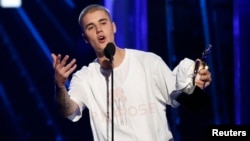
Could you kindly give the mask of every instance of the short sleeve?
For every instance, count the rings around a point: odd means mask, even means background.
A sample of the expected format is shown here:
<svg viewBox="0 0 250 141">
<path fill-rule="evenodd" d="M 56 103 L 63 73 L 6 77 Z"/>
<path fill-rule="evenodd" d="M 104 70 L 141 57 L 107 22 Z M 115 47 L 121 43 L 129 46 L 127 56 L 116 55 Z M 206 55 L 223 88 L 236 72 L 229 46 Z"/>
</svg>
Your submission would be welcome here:
<svg viewBox="0 0 250 141">
<path fill-rule="evenodd" d="M 81 118 L 82 114 L 82 112 L 84 109 L 88 104 L 88 95 L 90 91 L 89 82 L 88 78 L 89 78 L 87 70 L 87 68 L 82 68 L 82 69 L 73 74 L 72 78 L 70 82 L 68 93 L 71 99 L 78 104 L 79 108 L 76 112 L 71 115 L 67 118 L 75 122 L 76 121 L 77 121 Z"/>
</svg>

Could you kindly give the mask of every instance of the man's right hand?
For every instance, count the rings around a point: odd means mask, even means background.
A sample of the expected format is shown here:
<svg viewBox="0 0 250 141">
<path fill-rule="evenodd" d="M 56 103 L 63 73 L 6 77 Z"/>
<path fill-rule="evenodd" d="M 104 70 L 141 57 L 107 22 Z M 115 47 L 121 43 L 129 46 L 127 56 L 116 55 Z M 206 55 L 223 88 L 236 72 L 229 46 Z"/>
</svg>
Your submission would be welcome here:
<svg viewBox="0 0 250 141">
<path fill-rule="evenodd" d="M 51 55 L 53 59 L 53 66 L 55 73 L 54 78 L 55 76 L 55 82 L 58 88 L 59 87 L 64 87 L 67 80 L 70 74 L 72 74 L 72 73 L 76 68 L 77 67 L 76 63 L 76 59 L 73 59 L 68 63 L 67 64 L 69 57 L 67 54 L 63 59 L 60 58 L 62 58 L 61 54 L 55 55 L 53 52 Z"/>
</svg>

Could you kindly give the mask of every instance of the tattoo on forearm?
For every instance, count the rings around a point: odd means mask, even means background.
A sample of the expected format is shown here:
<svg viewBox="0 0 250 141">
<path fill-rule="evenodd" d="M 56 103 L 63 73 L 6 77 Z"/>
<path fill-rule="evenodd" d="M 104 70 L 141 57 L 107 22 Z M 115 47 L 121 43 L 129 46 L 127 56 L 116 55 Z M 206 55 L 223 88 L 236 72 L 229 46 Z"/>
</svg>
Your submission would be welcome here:
<svg viewBox="0 0 250 141">
<path fill-rule="evenodd" d="M 66 88 L 56 88 L 56 100 L 58 104 L 59 108 L 63 115 L 67 115 L 67 112 L 68 114 L 72 105 L 70 101 L 70 99 L 67 93 L 67 92 Z"/>
</svg>

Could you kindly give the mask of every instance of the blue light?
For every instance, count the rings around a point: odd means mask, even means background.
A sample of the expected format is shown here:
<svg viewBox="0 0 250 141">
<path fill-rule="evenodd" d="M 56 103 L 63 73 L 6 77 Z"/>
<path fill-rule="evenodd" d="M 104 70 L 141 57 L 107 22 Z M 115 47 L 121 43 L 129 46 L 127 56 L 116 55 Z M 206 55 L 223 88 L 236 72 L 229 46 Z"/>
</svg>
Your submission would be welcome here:
<svg viewBox="0 0 250 141">
<path fill-rule="evenodd" d="M 235 112 L 235 123 L 237 124 L 241 124 L 241 96 L 240 79 L 241 75 L 240 56 L 240 31 L 239 27 L 240 23 L 239 18 L 239 9 L 238 1 L 236 2 L 235 0 L 234 5 L 234 11 L 233 22 L 233 26 L 234 44 L 234 71 L 234 98 L 235 104 L 234 108 Z"/>
<path fill-rule="evenodd" d="M 34 26 L 24 10 L 21 8 L 19 8 L 17 9 L 18 13 L 27 26 L 28 30 L 29 29 L 33 36 L 36 40 L 40 46 L 42 50 L 46 56 L 50 63 L 51 62 L 52 62 L 51 54 L 46 44 L 41 37 L 39 33 Z"/>
<path fill-rule="evenodd" d="M 206 0 L 200 0 L 200 8 L 202 17 L 202 21 L 204 33 L 204 38 L 206 46 L 207 45 L 211 44 L 210 34 L 209 29 L 209 24 L 207 10 Z M 216 83 L 214 80 L 213 85 L 211 85 L 212 94 L 213 102 L 213 106 L 214 116 L 215 124 L 219 124 L 221 123 L 218 109 L 218 100 L 216 95 L 215 97 L 216 91 L 216 87 L 215 89 Z M 211 64 L 210 69 L 211 73 L 214 74 L 213 64 L 212 66 Z M 208 63 L 209 65 L 211 61 L 212 62 L 210 58 L 208 58 Z M 214 78 L 211 79 L 215 80 Z M 212 77 L 214 76 L 213 74 Z"/>
<path fill-rule="evenodd" d="M 75 5 L 72 0 L 64 0 L 69 7 L 73 9 L 75 8 Z"/>
</svg>

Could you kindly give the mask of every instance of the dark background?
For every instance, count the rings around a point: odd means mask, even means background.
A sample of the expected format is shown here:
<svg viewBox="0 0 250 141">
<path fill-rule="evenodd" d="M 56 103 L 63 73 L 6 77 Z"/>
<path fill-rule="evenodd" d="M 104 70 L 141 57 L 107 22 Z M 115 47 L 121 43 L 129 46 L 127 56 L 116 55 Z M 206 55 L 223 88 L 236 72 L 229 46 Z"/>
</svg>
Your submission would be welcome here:
<svg viewBox="0 0 250 141">
<path fill-rule="evenodd" d="M 235 125 L 250 124 L 248 83 L 249 75 L 248 55 L 250 14 L 249 8 L 250 4 L 247 0 L 164 0 L 152 1 L 135 0 L 122 1 L 114 0 L 114 19 L 117 23 L 118 31 L 126 31 L 123 36 L 125 42 L 118 43 L 121 47 L 134 48 L 140 48 L 137 43 L 142 42 L 147 44 L 146 50 L 151 51 L 161 56 L 172 69 L 179 61 L 185 57 L 193 59 L 200 57 L 203 50 L 209 44 L 213 45 L 212 53 L 208 58 L 209 69 L 212 73 L 212 84 L 205 90 L 212 101 L 212 105 L 197 112 L 191 112 L 182 107 L 175 109 L 168 110 L 168 116 L 176 141 L 205 140 L 210 125 Z M 92 48 L 82 40 L 80 29 L 77 22 L 80 11 L 87 5 L 93 3 L 105 4 L 105 0 L 36 0 L 30 1 L 24 0 L 21 8 L 0 9 L 0 133 L 0 141 L 38 141 L 42 140 L 53 141 L 88 141 L 93 140 L 89 122 L 88 111 L 84 111 L 83 117 L 76 124 L 59 115 L 54 100 L 54 86 L 52 62 L 49 53 L 69 54 L 71 58 L 76 58 L 78 67 L 86 65 L 96 57 Z M 142 6 L 142 2 L 146 11 L 146 23 L 138 23 L 138 8 Z M 146 34 L 130 25 L 143 25 L 147 23 Z M 135 36 L 135 32 L 140 32 L 146 36 L 148 40 L 138 41 L 139 37 Z"/>
</svg>

